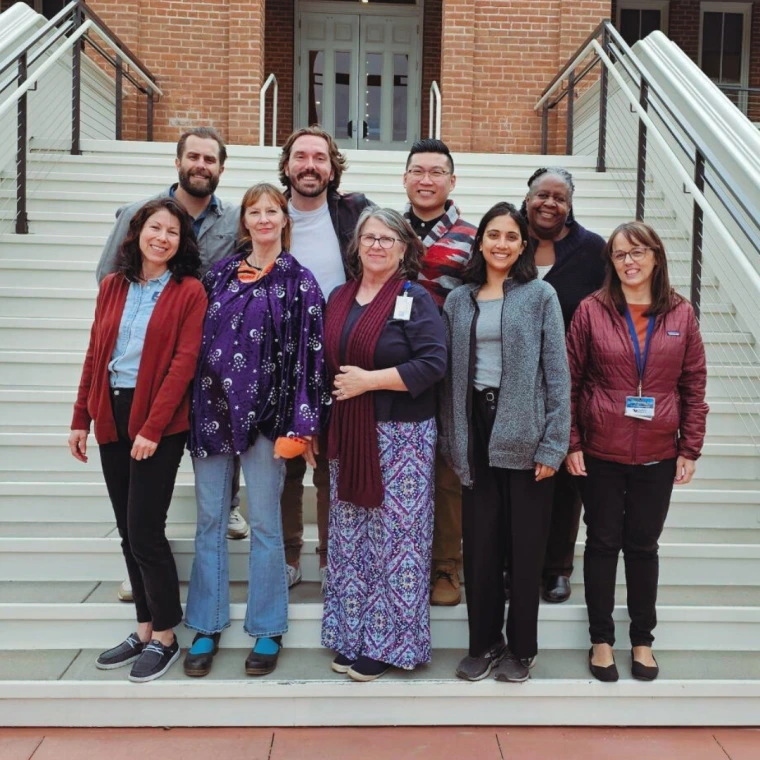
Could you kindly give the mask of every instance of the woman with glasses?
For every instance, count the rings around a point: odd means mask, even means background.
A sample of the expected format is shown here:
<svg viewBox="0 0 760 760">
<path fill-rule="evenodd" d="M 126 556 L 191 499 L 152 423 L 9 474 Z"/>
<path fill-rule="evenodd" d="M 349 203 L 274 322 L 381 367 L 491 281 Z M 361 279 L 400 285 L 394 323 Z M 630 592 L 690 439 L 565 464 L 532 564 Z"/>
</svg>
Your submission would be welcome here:
<svg viewBox="0 0 760 760">
<path fill-rule="evenodd" d="M 337 653 L 331 668 L 358 681 L 372 681 L 394 667 L 410 670 L 430 660 L 429 583 L 433 529 L 433 485 L 436 433 L 436 403 L 434 387 L 446 370 L 446 350 L 443 323 L 432 297 L 416 281 L 423 247 L 403 216 L 389 209 L 365 208 L 358 221 L 350 261 L 355 278 L 331 293 L 325 319 L 325 349 L 327 364 L 334 381 L 333 404 L 328 435 L 331 489 L 327 580 L 322 627 L 322 644 Z"/>
<path fill-rule="evenodd" d="M 658 578 L 658 543 L 668 511 L 673 486 L 690 483 L 703 445 L 708 408 L 705 402 L 706 359 L 698 324 L 691 304 L 671 289 L 664 247 L 655 230 L 640 221 L 621 224 L 610 237 L 604 251 L 607 269 L 603 288 L 582 302 L 572 321 L 567 340 L 572 383 L 572 424 L 567 469 L 581 480 L 587 534 L 583 568 L 591 644 L 588 663 L 592 674 L 601 681 L 617 681 L 618 673 L 614 658 L 615 629 L 613 619 L 618 554 L 624 552 L 633 677 L 642 680 L 654 680 L 660 672 L 652 651 Z"/>
</svg>

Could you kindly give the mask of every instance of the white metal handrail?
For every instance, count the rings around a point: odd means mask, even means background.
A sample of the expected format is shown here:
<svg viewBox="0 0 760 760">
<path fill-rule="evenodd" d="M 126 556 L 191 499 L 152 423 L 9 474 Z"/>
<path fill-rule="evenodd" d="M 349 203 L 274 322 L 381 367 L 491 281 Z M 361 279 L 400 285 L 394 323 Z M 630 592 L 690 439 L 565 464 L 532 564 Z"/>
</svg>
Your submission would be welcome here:
<svg viewBox="0 0 760 760">
<path fill-rule="evenodd" d="M 260 111 L 259 116 L 259 125 L 260 129 L 259 142 L 260 146 L 265 146 L 265 112 L 264 101 L 266 92 L 272 83 L 274 84 L 273 95 L 272 128 L 272 146 L 276 148 L 277 132 L 278 89 L 278 84 L 275 74 L 271 73 L 261 88 L 259 106 Z"/>
<path fill-rule="evenodd" d="M 429 137 L 441 140 L 441 135 L 442 103 L 441 96 L 441 92 L 436 81 L 433 81 L 430 88 L 429 105 Z"/>
<path fill-rule="evenodd" d="M 55 65 L 59 58 L 81 38 L 94 24 L 92 20 L 86 20 L 71 37 L 67 38 L 65 42 L 14 92 L 0 106 L 0 117 L 6 113 L 28 91 L 33 88 L 38 80 L 50 69 Z"/>
</svg>

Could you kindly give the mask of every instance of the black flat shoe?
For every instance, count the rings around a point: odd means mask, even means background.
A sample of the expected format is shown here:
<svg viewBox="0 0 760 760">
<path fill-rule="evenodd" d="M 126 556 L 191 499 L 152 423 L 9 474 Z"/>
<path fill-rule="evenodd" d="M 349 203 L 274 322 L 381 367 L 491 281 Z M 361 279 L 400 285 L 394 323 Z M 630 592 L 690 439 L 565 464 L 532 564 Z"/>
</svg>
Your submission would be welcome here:
<svg viewBox="0 0 760 760">
<path fill-rule="evenodd" d="M 589 651 L 589 669 L 592 675 L 598 680 L 602 682 L 617 682 L 619 678 L 618 670 L 615 663 L 606 667 L 594 665 L 592 661 L 594 651 L 592 646 Z"/>
<path fill-rule="evenodd" d="M 282 648 L 281 636 L 265 637 L 270 638 L 277 646 L 277 651 L 272 653 L 256 652 L 255 647 L 249 654 L 245 662 L 245 671 L 247 675 L 256 676 L 269 674 L 275 670 L 280 652 Z"/>
<path fill-rule="evenodd" d="M 631 672 L 634 679 L 646 681 L 653 681 L 659 676 L 659 667 L 656 663 L 655 666 L 646 666 L 634 659 L 633 649 L 632 647 L 631 652 L 632 665 L 631 663 Z"/>
<path fill-rule="evenodd" d="M 543 585 L 542 594 L 543 599 L 550 603 L 562 603 L 568 600 L 571 594 L 571 587 L 569 578 L 561 575 L 553 575 L 546 578 Z"/>
<path fill-rule="evenodd" d="M 214 657 L 218 651 L 221 633 L 218 632 L 211 635 L 207 635 L 202 633 L 197 633 L 190 649 L 187 653 L 183 665 L 185 674 L 192 677 L 202 677 L 208 675 L 211 670 Z M 199 640 L 202 643 L 204 651 L 193 653 L 193 648 Z M 202 642 L 203 638 L 208 641 Z"/>
</svg>

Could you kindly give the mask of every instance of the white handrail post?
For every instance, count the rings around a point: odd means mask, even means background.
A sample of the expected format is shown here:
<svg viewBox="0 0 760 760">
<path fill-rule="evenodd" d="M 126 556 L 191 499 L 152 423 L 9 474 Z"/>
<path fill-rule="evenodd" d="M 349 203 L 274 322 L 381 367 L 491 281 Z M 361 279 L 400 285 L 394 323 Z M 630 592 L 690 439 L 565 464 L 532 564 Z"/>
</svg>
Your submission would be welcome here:
<svg viewBox="0 0 760 760">
<path fill-rule="evenodd" d="M 441 99 L 441 93 L 437 82 L 433 81 L 430 88 L 429 105 L 429 137 L 441 140 L 441 135 L 442 106 Z M 434 120 L 434 103 L 435 105 L 435 123 Z"/>
<path fill-rule="evenodd" d="M 274 73 L 271 73 L 261 88 L 260 93 L 260 98 L 259 129 L 260 133 L 259 138 L 259 143 L 262 148 L 265 144 L 265 94 L 270 85 L 274 82 L 273 99 L 273 123 L 272 146 L 276 147 L 277 123 L 278 93 L 278 84 Z"/>
</svg>

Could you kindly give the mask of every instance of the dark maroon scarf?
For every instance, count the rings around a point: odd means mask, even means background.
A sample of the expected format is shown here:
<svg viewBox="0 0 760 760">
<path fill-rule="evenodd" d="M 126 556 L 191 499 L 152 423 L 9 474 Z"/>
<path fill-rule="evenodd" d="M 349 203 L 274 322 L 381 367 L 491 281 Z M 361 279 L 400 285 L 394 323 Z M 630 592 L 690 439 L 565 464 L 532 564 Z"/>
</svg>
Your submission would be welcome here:
<svg viewBox="0 0 760 760">
<path fill-rule="evenodd" d="M 328 459 L 338 459 L 339 471 L 337 490 L 339 499 L 367 508 L 380 507 L 383 502 L 383 489 L 376 429 L 374 393 L 367 392 L 344 401 L 335 400 L 332 406 L 328 437 Z M 400 294 L 404 280 L 393 277 L 383 286 L 358 319 L 347 340 L 345 362 L 340 361 L 340 346 L 343 329 L 358 292 L 360 281 L 348 282 L 337 291 L 330 300 L 325 317 L 325 356 L 332 379 L 339 373 L 341 364 L 355 366 L 371 371 L 375 369 L 374 354 L 379 337 L 395 306 L 395 297 Z"/>
</svg>

